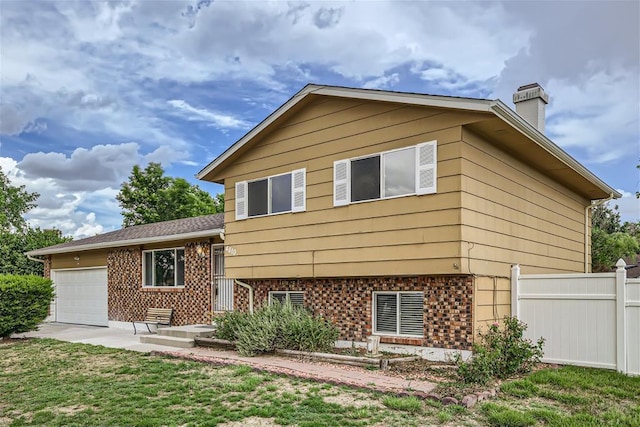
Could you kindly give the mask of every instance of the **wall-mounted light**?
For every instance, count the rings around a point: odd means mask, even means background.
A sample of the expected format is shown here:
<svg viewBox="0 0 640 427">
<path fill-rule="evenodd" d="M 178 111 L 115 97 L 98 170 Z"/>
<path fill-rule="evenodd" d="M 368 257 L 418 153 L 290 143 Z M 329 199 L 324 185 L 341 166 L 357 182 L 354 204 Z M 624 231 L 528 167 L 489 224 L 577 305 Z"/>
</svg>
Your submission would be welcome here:
<svg viewBox="0 0 640 427">
<path fill-rule="evenodd" d="M 198 244 L 196 247 L 196 253 L 199 259 L 200 258 L 205 258 L 206 254 L 205 253 L 204 247 L 202 245 Z"/>
<path fill-rule="evenodd" d="M 80 257 L 79 256 L 75 256 L 73 259 L 76 261 L 79 261 L 80 259 Z"/>
</svg>

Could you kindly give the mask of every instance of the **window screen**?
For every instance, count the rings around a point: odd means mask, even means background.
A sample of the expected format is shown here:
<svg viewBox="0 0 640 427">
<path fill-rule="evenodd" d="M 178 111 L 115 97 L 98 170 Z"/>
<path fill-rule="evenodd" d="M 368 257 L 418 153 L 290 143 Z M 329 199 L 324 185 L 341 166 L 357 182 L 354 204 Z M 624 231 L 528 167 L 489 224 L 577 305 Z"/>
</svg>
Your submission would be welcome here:
<svg viewBox="0 0 640 427">
<path fill-rule="evenodd" d="M 351 202 L 366 200 L 376 199 L 380 198 L 380 156 L 370 157 L 351 161 Z"/>
</svg>

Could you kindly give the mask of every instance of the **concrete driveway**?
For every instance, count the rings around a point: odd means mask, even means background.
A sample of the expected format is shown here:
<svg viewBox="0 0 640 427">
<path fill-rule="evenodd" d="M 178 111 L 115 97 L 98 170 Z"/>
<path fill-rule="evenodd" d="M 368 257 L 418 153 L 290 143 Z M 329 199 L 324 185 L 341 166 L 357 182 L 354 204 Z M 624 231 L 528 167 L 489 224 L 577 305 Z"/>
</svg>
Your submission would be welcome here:
<svg viewBox="0 0 640 427">
<path fill-rule="evenodd" d="M 140 342 L 140 336 L 148 333 L 139 333 L 136 335 L 130 330 L 93 326 L 57 323 L 44 323 L 39 326 L 39 330 L 23 334 L 16 334 L 19 336 L 45 338 L 52 338 L 64 341 L 78 343 L 83 343 L 142 352 L 161 351 L 170 351 L 175 352 L 180 350 L 173 347 L 151 344 L 144 344 Z"/>
</svg>

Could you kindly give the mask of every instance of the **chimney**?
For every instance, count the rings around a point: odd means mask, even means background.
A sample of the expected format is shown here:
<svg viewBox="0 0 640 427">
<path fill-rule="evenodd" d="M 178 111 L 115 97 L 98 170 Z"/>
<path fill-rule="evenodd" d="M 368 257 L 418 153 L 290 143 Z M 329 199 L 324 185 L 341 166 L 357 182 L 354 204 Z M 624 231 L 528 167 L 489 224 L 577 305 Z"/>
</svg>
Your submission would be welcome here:
<svg viewBox="0 0 640 427">
<path fill-rule="evenodd" d="M 516 112 L 528 122 L 542 133 L 545 133 L 545 107 L 549 100 L 549 98 L 542 87 L 537 83 L 532 83 L 518 88 L 517 92 L 513 96 L 513 101 L 516 107 Z"/>
</svg>

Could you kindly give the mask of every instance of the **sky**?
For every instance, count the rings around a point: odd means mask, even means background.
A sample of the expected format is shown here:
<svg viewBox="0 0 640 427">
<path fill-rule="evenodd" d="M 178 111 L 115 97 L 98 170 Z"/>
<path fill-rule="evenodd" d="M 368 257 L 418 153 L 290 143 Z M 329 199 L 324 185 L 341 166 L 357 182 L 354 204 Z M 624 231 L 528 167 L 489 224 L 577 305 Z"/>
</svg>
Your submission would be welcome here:
<svg viewBox="0 0 640 427">
<path fill-rule="evenodd" d="M 253 2 L 143 0 L 135 1 L 36 1 L 0 0 L 0 167 L 13 183 L 39 193 L 38 206 L 26 216 L 32 227 L 56 228 L 76 239 L 121 228 L 122 218 L 115 196 L 135 165 L 161 162 L 168 176 L 181 177 L 213 194 L 223 191 L 221 186 L 196 180 L 195 174 L 308 83 L 494 99 L 499 98 L 513 108 L 512 95 L 519 86 L 537 81 L 551 97 L 547 110 L 546 135 L 605 182 L 624 195 L 616 203 L 624 221 L 640 221 L 640 201 L 634 197 L 640 184 L 640 59 L 640 1 L 367 1 L 331 2 L 301 1 Z"/>
</svg>

